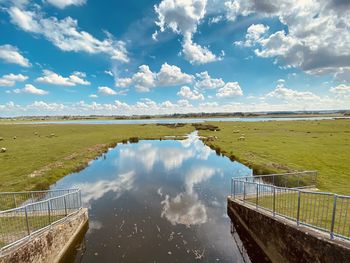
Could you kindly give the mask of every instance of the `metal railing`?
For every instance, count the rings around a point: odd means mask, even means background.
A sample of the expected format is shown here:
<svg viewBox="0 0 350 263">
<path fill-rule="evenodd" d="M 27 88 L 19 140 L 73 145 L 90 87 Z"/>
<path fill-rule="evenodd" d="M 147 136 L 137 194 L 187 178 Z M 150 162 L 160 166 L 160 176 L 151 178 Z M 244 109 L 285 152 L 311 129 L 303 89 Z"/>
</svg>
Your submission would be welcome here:
<svg viewBox="0 0 350 263">
<path fill-rule="evenodd" d="M 69 189 L 65 190 L 57 190 L 10 193 L 9 192 L 0 194 L 0 203 L 1 207 L 15 207 L 6 210 L 0 211 L 0 247 L 1 251 L 23 240 L 32 236 L 32 235 L 45 229 L 80 210 L 82 208 L 81 193 L 79 189 Z"/>
<path fill-rule="evenodd" d="M 11 192 L 0 192 L 0 210 L 5 210 L 7 209 L 19 207 L 28 204 L 44 200 L 50 198 L 61 196 L 65 194 L 77 191 L 79 189 L 58 189 L 56 190 L 33 191 Z"/>
<path fill-rule="evenodd" d="M 253 205 L 257 210 L 261 209 L 270 213 L 274 216 L 280 216 L 290 220 L 295 221 L 297 225 L 304 225 L 330 234 L 330 238 L 338 237 L 350 240 L 350 196 L 339 195 L 331 193 L 310 191 L 303 189 L 282 187 L 273 185 L 247 181 L 234 178 L 232 180 L 232 187 L 231 198 Z"/>
<path fill-rule="evenodd" d="M 316 187 L 317 177 L 317 171 L 303 171 L 301 172 L 296 172 L 277 174 L 259 175 L 255 175 L 233 178 L 236 180 L 242 180 L 248 182 L 253 182 L 267 184 L 271 184 L 277 186 L 293 188 Z"/>
</svg>

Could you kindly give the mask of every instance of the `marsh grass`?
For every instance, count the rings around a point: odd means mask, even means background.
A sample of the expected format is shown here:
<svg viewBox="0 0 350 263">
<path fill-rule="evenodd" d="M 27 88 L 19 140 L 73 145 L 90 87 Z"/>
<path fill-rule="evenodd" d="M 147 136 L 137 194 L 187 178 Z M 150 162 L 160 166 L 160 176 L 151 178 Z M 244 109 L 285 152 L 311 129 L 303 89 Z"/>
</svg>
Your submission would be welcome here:
<svg viewBox="0 0 350 263">
<path fill-rule="evenodd" d="M 218 149 L 223 154 L 233 160 L 238 161 L 250 167 L 254 170 L 254 174 L 264 174 L 311 170 L 318 170 L 317 185 L 320 190 L 350 195 L 350 164 L 349 160 L 350 152 L 350 120 L 343 120 L 301 121 L 280 121 L 258 122 L 214 122 L 209 124 L 216 126 L 220 129 L 215 132 L 199 129 L 199 135 L 207 137 L 215 135 L 218 138 L 214 141 L 207 141 L 203 140 L 207 145 L 213 149 Z M 245 134 L 245 141 L 237 141 L 241 133 Z"/>
</svg>

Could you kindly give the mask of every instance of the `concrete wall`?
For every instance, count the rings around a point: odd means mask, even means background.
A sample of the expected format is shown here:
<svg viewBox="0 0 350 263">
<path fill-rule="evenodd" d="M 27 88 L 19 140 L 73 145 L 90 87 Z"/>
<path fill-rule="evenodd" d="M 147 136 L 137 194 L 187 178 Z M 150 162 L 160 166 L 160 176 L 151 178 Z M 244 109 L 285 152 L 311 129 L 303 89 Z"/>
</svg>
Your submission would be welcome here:
<svg viewBox="0 0 350 263">
<path fill-rule="evenodd" d="M 12 247 L 5 251 L 1 257 L 0 255 L 0 262 L 6 262 L 13 263 L 22 262 L 35 263 L 58 262 L 69 252 L 70 248 L 75 242 L 77 237 L 81 236 L 82 232 L 86 231 L 87 227 L 88 217 L 87 209 L 82 209 L 76 214 L 69 217 L 65 220 L 52 226 L 51 228 L 33 236 L 28 240 L 14 247 Z"/>
<path fill-rule="evenodd" d="M 246 205 L 239 201 L 234 201 L 228 197 L 228 214 L 233 221 L 245 228 L 245 229 L 273 262 L 328 262 L 333 263 L 350 262 L 350 242 L 345 242 L 338 240 L 331 241 L 328 236 L 324 234 L 305 227 L 299 227 L 293 222 L 279 218 L 273 217 L 263 211 L 256 211 L 252 206 Z"/>
</svg>

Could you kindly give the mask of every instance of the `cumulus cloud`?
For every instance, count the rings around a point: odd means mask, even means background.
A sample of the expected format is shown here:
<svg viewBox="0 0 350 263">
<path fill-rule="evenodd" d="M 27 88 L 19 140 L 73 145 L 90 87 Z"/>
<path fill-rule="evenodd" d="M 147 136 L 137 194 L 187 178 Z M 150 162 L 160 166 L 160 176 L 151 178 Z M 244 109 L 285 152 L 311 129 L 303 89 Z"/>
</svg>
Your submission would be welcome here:
<svg viewBox="0 0 350 263">
<path fill-rule="evenodd" d="M 17 93 L 27 93 L 37 95 L 44 95 L 48 94 L 48 91 L 47 91 L 37 88 L 31 84 L 26 84 L 24 88 L 20 89 L 16 89 L 12 92 Z"/>
<path fill-rule="evenodd" d="M 89 97 L 92 98 L 98 98 L 98 95 L 94 94 L 90 94 Z"/>
<path fill-rule="evenodd" d="M 283 83 L 279 83 L 275 89 L 267 94 L 266 93 L 266 98 L 275 98 L 287 100 L 318 100 L 321 98 L 320 97 L 309 91 L 298 91 L 286 88 Z"/>
<path fill-rule="evenodd" d="M 5 45 L 1 45 L 0 48 L 0 59 L 6 62 L 7 63 L 16 64 L 24 67 L 28 67 L 31 66 L 31 65 L 28 59 L 23 56 L 20 52 L 17 47 L 7 44 Z"/>
<path fill-rule="evenodd" d="M 234 44 L 239 46 L 250 47 L 256 44 L 267 31 L 268 31 L 269 27 L 262 24 L 252 24 L 252 25 L 248 27 L 246 36 L 244 37 L 246 38 L 244 42 L 240 41 L 238 41 L 234 42 Z"/>
<path fill-rule="evenodd" d="M 161 113 L 165 114 L 184 113 L 192 112 L 197 113 L 206 112 L 210 113 L 215 112 L 231 112 L 278 111 L 294 111 L 302 109 L 309 110 L 343 110 L 349 108 L 349 99 L 346 94 L 335 95 L 333 96 L 323 95 L 316 99 L 285 99 L 268 97 L 264 96 L 264 100 L 261 100 L 256 103 L 252 102 L 246 103 L 216 102 L 206 102 L 200 103 L 196 106 L 191 105 L 187 100 L 179 100 L 176 102 L 167 103 L 142 100 L 134 104 L 129 104 L 125 102 L 117 100 L 111 103 L 99 103 L 95 102 L 87 103 L 82 101 L 66 104 L 60 104 L 49 102 L 44 102 L 29 104 L 18 105 L 11 102 L 0 104 L 0 116 L 49 115 L 65 115 L 69 114 L 76 115 L 143 115 L 148 114 L 152 115 Z M 167 106 L 172 105 L 172 107 Z"/>
<path fill-rule="evenodd" d="M 341 84 L 335 87 L 330 88 L 330 92 L 337 94 L 350 94 L 350 85 Z"/>
<path fill-rule="evenodd" d="M 170 198 L 169 195 L 166 195 L 164 200 L 160 203 L 163 205 L 161 217 L 165 217 L 172 225 L 182 224 L 188 226 L 202 224 L 207 222 L 207 215 L 205 205 L 201 203 L 199 199 L 197 194 L 190 194 L 186 192 L 177 195 L 173 198 Z"/>
<path fill-rule="evenodd" d="M 198 79 L 195 84 L 195 87 L 199 89 L 215 89 L 223 87 L 225 84 L 225 82 L 220 78 L 211 78 L 206 70 L 205 72 L 204 72 L 198 73 L 197 72 L 196 76 Z"/>
<path fill-rule="evenodd" d="M 79 6 L 85 4 L 86 0 L 45 0 L 49 3 L 58 8 L 63 9 L 68 6 L 73 5 Z"/>
<path fill-rule="evenodd" d="M 204 224 L 207 220 L 206 206 L 202 204 L 198 197 L 198 194 L 194 190 L 195 185 L 207 180 L 212 177 L 216 173 L 215 169 L 208 167 L 201 166 L 199 167 L 194 167 L 187 172 L 185 179 L 186 191 L 177 195 L 173 198 L 170 198 L 169 195 L 166 195 L 164 200 L 160 203 L 163 205 L 161 216 L 166 218 L 172 225 L 181 224 L 186 225 L 188 228 L 192 225 Z"/>
<path fill-rule="evenodd" d="M 177 94 L 179 96 L 186 99 L 193 100 L 204 100 L 204 95 L 195 90 L 192 91 L 188 86 L 183 86 Z"/>
<path fill-rule="evenodd" d="M 44 75 L 36 79 L 37 82 L 54 85 L 68 86 L 85 85 L 90 85 L 89 81 L 82 79 L 86 77 L 86 74 L 82 72 L 74 72 L 68 77 L 64 77 L 52 71 L 48 70 L 43 70 L 42 74 Z"/>
<path fill-rule="evenodd" d="M 174 65 L 170 65 L 166 63 L 164 63 L 161 67 L 160 71 L 157 74 L 157 85 L 160 86 L 173 86 L 185 84 L 190 83 L 193 81 L 193 76 L 182 72 L 180 68 Z"/>
<path fill-rule="evenodd" d="M 148 92 L 151 88 L 158 87 L 174 86 L 179 85 L 190 83 L 193 81 L 194 77 L 191 75 L 182 72 L 180 68 L 174 65 L 170 65 L 165 62 L 161 67 L 160 72 L 152 72 L 148 65 L 142 65 L 139 67 L 139 71 L 130 77 L 126 78 L 118 78 L 116 81 L 116 86 L 121 87 L 135 86 L 137 91 L 142 92 Z"/>
<path fill-rule="evenodd" d="M 10 74 L 3 75 L 0 79 L 0 86 L 9 86 L 7 87 L 13 86 L 17 83 L 15 82 L 22 82 L 28 79 L 28 77 L 21 74 L 14 74 L 10 73 Z"/>
<path fill-rule="evenodd" d="M 216 94 L 217 97 L 220 98 L 231 98 L 239 96 L 243 96 L 243 92 L 238 82 L 228 82 L 223 86 L 225 87 L 220 88 Z"/>
<path fill-rule="evenodd" d="M 92 54 L 106 54 L 113 60 L 124 62 L 128 62 L 129 60 L 125 46 L 125 43 L 121 41 L 116 41 L 110 33 L 107 33 L 107 38 L 100 40 L 96 38 L 86 31 L 80 31 L 78 28 L 78 21 L 70 17 L 67 17 L 61 20 L 55 17 L 50 17 L 46 18 L 43 14 L 36 10 L 37 11 L 24 10 L 16 6 L 12 6 L 8 11 L 12 23 L 16 25 L 21 29 L 28 32 L 45 37 L 48 40 L 61 50 L 65 51 L 84 52 Z"/>
<path fill-rule="evenodd" d="M 117 92 L 110 88 L 105 86 L 101 86 L 99 87 L 98 88 L 98 92 L 105 95 L 116 95 L 117 93 Z"/>
<path fill-rule="evenodd" d="M 94 182 L 88 182 L 77 184 L 76 186 L 83 191 L 84 191 L 84 195 L 82 197 L 82 201 L 86 204 L 91 204 L 92 201 L 97 200 L 104 196 L 107 193 L 111 192 L 117 200 L 123 193 L 132 189 L 136 178 L 136 173 L 132 170 L 122 174 L 118 174 L 115 179 L 111 181 L 109 180 L 101 180 Z"/>
<path fill-rule="evenodd" d="M 203 47 L 193 42 L 191 36 L 188 36 L 184 38 L 182 51 L 186 59 L 192 64 L 204 64 L 215 61 L 222 60 L 223 55 L 219 56 L 216 55 L 210 51 L 207 47 Z"/>
<path fill-rule="evenodd" d="M 296 67 L 301 69 L 308 73 L 315 74 L 321 74 L 338 73 L 344 68 L 349 68 L 350 64 L 350 13 L 345 11 L 350 7 L 349 1 L 313 0 L 308 1 L 300 0 L 296 1 L 282 0 L 277 3 L 266 0 L 262 1 L 250 0 L 248 1 L 242 0 L 227 1 L 228 12 L 231 12 L 233 19 L 239 15 L 246 16 L 250 14 L 257 13 L 262 16 L 269 17 L 278 17 L 281 23 L 288 27 L 288 31 L 280 30 L 266 37 L 260 37 L 263 30 L 255 37 L 251 38 L 251 32 L 247 32 L 246 38 L 250 40 L 248 46 L 255 44 L 260 46 L 254 51 L 258 56 L 265 57 L 273 57 L 288 67 Z"/>
<path fill-rule="evenodd" d="M 161 32 L 168 28 L 174 32 L 183 36 L 182 46 L 183 46 L 182 52 L 188 61 L 193 64 L 203 64 L 219 60 L 221 58 L 212 53 L 207 47 L 203 47 L 193 42 L 193 34 L 197 32 L 197 27 L 205 15 L 207 0 L 191 0 L 187 1 L 167 0 L 162 0 L 159 5 L 155 5 L 155 11 L 158 17 L 156 23 L 159 27 Z M 154 35 L 154 39 L 156 39 L 158 33 Z"/>
</svg>

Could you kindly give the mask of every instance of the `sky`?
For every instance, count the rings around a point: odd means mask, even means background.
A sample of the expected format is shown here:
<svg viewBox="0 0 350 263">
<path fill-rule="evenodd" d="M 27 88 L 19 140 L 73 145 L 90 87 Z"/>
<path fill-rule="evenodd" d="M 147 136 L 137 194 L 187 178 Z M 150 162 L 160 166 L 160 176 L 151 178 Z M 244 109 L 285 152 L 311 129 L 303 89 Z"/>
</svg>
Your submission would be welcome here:
<svg viewBox="0 0 350 263">
<path fill-rule="evenodd" d="M 199 112 L 235 112 L 350 109 L 350 0 L 233 0 L 112 0 L 0 0 L 0 116 L 49 115 L 108 115 L 163 114 Z"/>
</svg>

